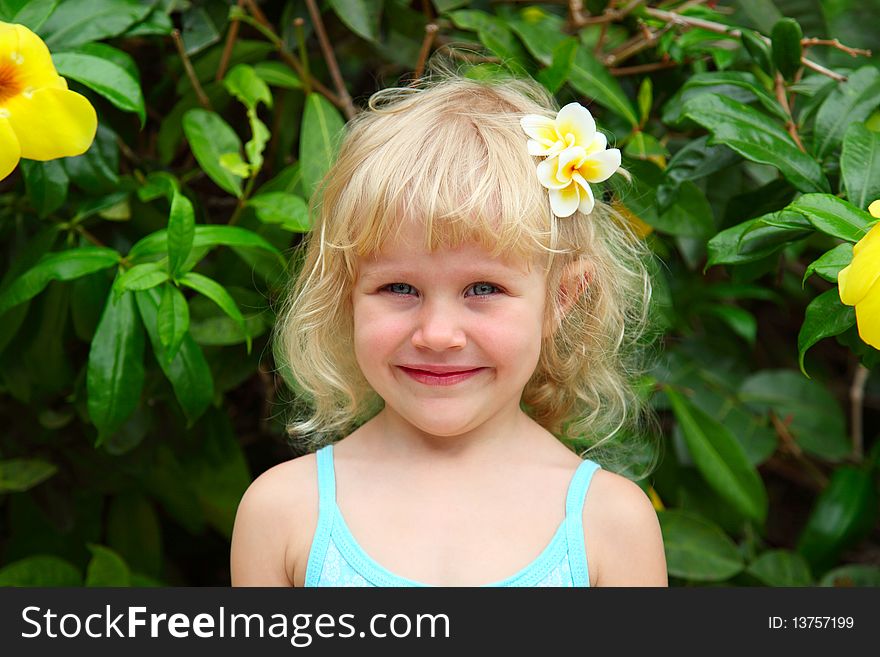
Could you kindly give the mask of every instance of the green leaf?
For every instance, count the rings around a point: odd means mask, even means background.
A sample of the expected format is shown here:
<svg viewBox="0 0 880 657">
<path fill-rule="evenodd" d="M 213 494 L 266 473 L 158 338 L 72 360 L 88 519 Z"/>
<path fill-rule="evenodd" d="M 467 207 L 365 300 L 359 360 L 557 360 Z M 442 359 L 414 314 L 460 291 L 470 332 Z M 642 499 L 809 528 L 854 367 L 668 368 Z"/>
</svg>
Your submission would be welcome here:
<svg viewBox="0 0 880 657">
<path fill-rule="evenodd" d="M 232 128 L 217 114 L 207 110 L 197 108 L 186 111 L 183 118 L 183 129 L 195 157 L 208 176 L 221 188 L 237 197 L 242 197 L 241 177 L 232 174 L 220 164 L 220 157 L 227 153 L 241 153 L 242 146 L 239 138 Z"/>
<path fill-rule="evenodd" d="M 187 418 L 187 429 L 191 428 L 213 400 L 214 386 L 212 373 L 202 351 L 189 335 L 185 335 L 178 352 L 170 361 L 166 362 L 164 347 L 159 337 L 157 327 L 157 319 L 160 296 L 158 291 L 154 288 L 147 290 L 134 292 L 138 307 L 160 366 L 173 387 L 175 394 Z"/>
<path fill-rule="evenodd" d="M 869 130 L 861 123 L 853 123 L 848 127 L 844 136 L 840 164 L 843 183 L 848 200 L 858 208 L 865 209 L 875 200 L 880 198 L 880 133 Z"/>
<path fill-rule="evenodd" d="M 20 161 L 21 171 L 25 181 L 27 196 L 40 218 L 44 218 L 62 206 L 67 198 L 69 179 L 65 170 L 58 160 L 51 160 L 43 162 L 24 159 Z"/>
<path fill-rule="evenodd" d="M 840 302 L 839 290 L 835 287 L 814 298 L 807 308 L 805 314 L 805 318 L 798 335 L 799 366 L 804 375 L 808 376 L 804 364 L 804 359 L 807 351 L 815 344 L 825 338 L 838 335 L 848 329 L 856 323 L 855 309 Z"/>
<path fill-rule="evenodd" d="M 263 102 L 267 107 L 272 107 L 272 96 L 269 88 L 265 81 L 258 76 L 254 68 L 247 64 L 238 64 L 228 71 L 224 79 L 224 85 L 231 95 L 235 97 L 249 109 L 256 109 L 259 102 Z"/>
<path fill-rule="evenodd" d="M 237 323 L 246 335 L 248 355 L 252 349 L 251 336 L 247 334 L 244 319 L 234 300 L 222 285 L 206 276 L 193 272 L 188 272 L 180 278 L 180 283 L 195 290 L 213 301 L 231 318 Z"/>
<path fill-rule="evenodd" d="M 40 28 L 59 4 L 60 0 L 31 0 L 21 3 L 21 7 L 7 22 L 20 24 L 25 26 L 35 33 L 39 32 Z"/>
<path fill-rule="evenodd" d="M 762 107 L 783 123 L 788 120 L 788 116 L 776 100 L 762 85 L 754 75 L 740 71 L 717 71 L 696 74 L 688 79 L 683 86 L 664 107 L 663 118 L 664 123 L 676 124 L 681 121 L 681 114 L 686 110 L 687 104 L 694 98 L 708 94 L 718 96 L 722 95 L 743 102 L 758 101 Z"/>
<path fill-rule="evenodd" d="M 302 89 L 302 83 L 297 74 L 286 65 L 280 62 L 272 61 L 256 63 L 253 68 L 256 75 L 267 84 L 286 89 Z"/>
<path fill-rule="evenodd" d="M 114 294 L 108 295 L 102 315 L 91 344 L 88 361 L 87 380 L 89 418 L 98 430 L 97 446 L 104 443 L 109 436 L 116 432 L 132 414 L 139 403 L 145 377 L 143 364 L 144 344 L 143 330 L 130 292 L 126 292 L 117 301 Z"/>
<path fill-rule="evenodd" d="M 212 408 L 204 416 L 204 437 L 197 449 L 181 462 L 188 481 L 192 487 L 209 523 L 227 539 L 231 536 L 236 510 L 243 494 L 252 480 L 244 454 L 227 415 L 222 409 Z"/>
<path fill-rule="evenodd" d="M 256 249 L 273 254 L 281 265 L 287 264 L 285 258 L 275 247 L 258 234 L 250 230 L 237 226 L 215 225 L 196 225 L 193 240 L 193 250 L 206 247 L 223 245 L 243 249 Z M 167 231 L 163 229 L 152 233 L 139 240 L 129 251 L 128 256 L 131 260 L 136 260 L 164 255 L 167 251 Z"/>
<path fill-rule="evenodd" d="M 64 77 L 73 79 L 85 85 L 104 97 L 121 110 L 138 114 L 143 127 L 146 116 L 144 100 L 138 78 L 131 73 L 132 69 L 136 70 L 134 63 L 128 54 L 104 44 L 87 44 L 78 51 L 54 53 L 52 57 L 59 74 Z M 127 59 L 127 65 L 121 65 L 121 59 Z"/>
<path fill-rule="evenodd" d="M 752 219 L 724 230 L 720 232 L 710 239 L 707 245 L 708 257 L 706 267 L 722 264 L 733 264 L 737 265 L 761 260 L 784 248 L 789 241 L 802 238 L 808 236 L 813 231 L 795 229 L 787 230 L 775 228 L 770 229 L 777 238 L 774 242 L 761 244 L 759 248 L 750 248 L 742 249 L 741 245 L 748 246 L 748 242 L 744 240 L 747 235 L 761 235 L 751 229 L 758 225 L 758 219 Z"/>
<path fill-rule="evenodd" d="M 869 534 L 876 522 L 878 511 L 878 497 L 871 471 L 849 466 L 841 466 L 832 473 L 829 483 L 817 499 L 797 544 L 797 551 L 805 557 L 816 573 L 832 567 L 842 552 Z"/>
<path fill-rule="evenodd" d="M 41 34 L 50 51 L 72 48 L 79 45 L 116 36 L 124 32 L 131 26 L 143 19 L 150 13 L 152 7 L 137 0 L 66 0 L 60 3 L 42 27 Z"/>
<path fill-rule="evenodd" d="M 131 569 L 154 577 L 160 574 L 162 562 L 162 549 L 161 532 L 159 519 L 149 499 L 141 493 L 132 492 L 114 496 L 107 511 L 106 533 L 108 546 L 130 565 Z"/>
<path fill-rule="evenodd" d="M 765 41 L 761 34 L 753 30 L 741 29 L 741 39 L 746 50 L 759 68 L 769 75 L 773 75 L 775 68 L 772 61 L 771 47 Z"/>
<path fill-rule="evenodd" d="M 745 517 L 763 525 L 769 508 L 767 494 L 760 476 L 748 460 L 741 445 L 730 433 L 726 427 L 698 408 L 674 389 L 667 386 L 665 391 L 680 426 L 691 456 L 706 482 Z"/>
<path fill-rule="evenodd" d="M 8 492 L 21 492 L 31 489 L 54 475 L 57 471 L 57 465 L 38 459 L 18 459 L 0 460 L 0 494 Z"/>
<path fill-rule="evenodd" d="M 736 545 L 722 530 L 708 520 L 689 512 L 674 510 L 666 510 L 658 513 L 665 548 L 668 574 L 693 581 L 725 581 L 743 570 L 744 564 Z"/>
<path fill-rule="evenodd" d="M 757 321 L 753 314 L 742 308 L 736 306 L 717 304 L 705 307 L 705 312 L 715 316 L 722 320 L 733 332 L 746 341 L 749 345 L 754 345 L 757 333 Z"/>
<path fill-rule="evenodd" d="M 581 94 L 625 119 L 632 126 L 637 126 L 639 122 L 636 110 L 616 79 L 587 49 L 582 47 L 577 49 L 568 78 L 568 83 Z M 569 38 L 562 29 L 563 19 L 535 7 L 530 7 L 526 10 L 520 11 L 516 18 L 507 20 L 509 27 L 520 37 L 527 49 L 538 61 L 546 66 L 551 66 L 555 49 L 565 40 Z"/>
<path fill-rule="evenodd" d="M 379 42 L 379 26 L 383 5 L 383 0 L 329 0 L 330 5 L 340 20 L 354 32 L 363 38 L 373 42 Z"/>
<path fill-rule="evenodd" d="M 120 254 L 113 249 L 101 247 L 82 247 L 64 251 L 47 253 L 32 267 L 9 284 L 0 294 L 0 315 L 4 314 L 7 310 L 36 296 L 53 280 L 72 280 L 115 265 L 120 262 Z"/>
<path fill-rule="evenodd" d="M 162 288 L 162 295 L 157 316 L 157 327 L 159 338 L 165 350 L 163 354 L 166 366 L 169 365 L 178 352 L 183 341 L 189 329 L 190 319 L 188 304 L 186 299 L 179 288 L 169 283 Z"/>
<path fill-rule="evenodd" d="M 159 263 L 143 263 L 134 266 L 118 276 L 113 286 L 113 292 L 117 297 L 121 297 L 123 293 L 129 290 L 142 290 L 151 288 L 162 283 L 168 279 L 169 275 L 166 266 Z"/>
<path fill-rule="evenodd" d="M 828 235 L 854 243 L 862 239 L 870 229 L 871 225 L 875 220 L 867 212 L 862 210 L 845 200 L 829 194 L 806 194 L 796 199 L 785 210 L 797 212 L 805 216 L 816 229 Z"/>
<path fill-rule="evenodd" d="M 880 567 L 874 565 L 862 564 L 849 564 L 835 568 L 824 575 L 819 583 L 819 586 L 828 587 L 851 587 L 855 586 L 872 587 L 880 587 Z"/>
<path fill-rule="evenodd" d="M 712 209 L 705 195 L 694 183 L 687 181 L 680 185 L 677 201 L 665 211 L 660 213 L 654 217 L 646 217 L 646 221 L 659 230 L 670 234 L 705 239 L 714 233 L 715 227 Z"/>
<path fill-rule="evenodd" d="M 802 48 L 801 41 L 803 34 L 800 24 L 793 18 L 785 17 L 774 24 L 771 35 L 773 62 L 783 77 L 790 80 L 801 66 Z"/>
<path fill-rule="evenodd" d="M 814 146 L 817 155 L 820 159 L 840 144 L 846 130 L 851 124 L 864 122 L 880 102 L 880 72 L 873 64 L 861 68 L 851 74 L 847 80 L 832 91 L 817 112 L 814 129 L 815 139 Z"/>
<path fill-rule="evenodd" d="M 650 111 L 653 103 L 653 92 L 651 78 L 646 76 L 640 85 L 637 97 L 639 112 L 639 126 L 643 127 L 647 121 L 650 115 Z"/>
<path fill-rule="evenodd" d="M 248 205 L 253 207 L 259 220 L 264 223 L 271 224 L 279 224 L 284 228 L 292 232 L 305 233 L 311 231 L 311 225 L 307 203 L 301 197 L 285 192 L 267 192 L 253 197 L 248 201 Z"/>
<path fill-rule="evenodd" d="M 626 120 L 633 127 L 638 126 L 639 122 L 636 110 L 617 80 L 594 55 L 585 48 L 578 48 L 569 76 L 569 84 L 586 97 L 592 99 L 598 104 Z"/>
<path fill-rule="evenodd" d="M 220 165 L 229 172 L 235 176 L 246 178 L 250 177 L 251 173 L 251 167 L 242 157 L 240 153 L 232 152 L 221 154 L 219 159 Z"/>
<path fill-rule="evenodd" d="M 818 163 L 800 150 L 783 128 L 763 113 L 739 102 L 723 96 L 703 94 L 687 101 L 684 114 L 714 133 L 710 143 L 723 143 L 751 161 L 774 166 L 801 192 L 827 192 L 831 189 Z"/>
<path fill-rule="evenodd" d="M 853 256 L 853 244 L 849 243 L 843 243 L 835 247 L 821 256 L 807 267 L 803 279 L 802 286 L 813 272 L 830 282 L 837 283 L 839 271 L 851 263 Z"/>
<path fill-rule="evenodd" d="M 538 73 L 538 80 L 552 93 L 556 93 L 568 79 L 579 47 L 577 40 L 573 38 L 563 40 L 554 48 L 551 65 Z"/>
<path fill-rule="evenodd" d="M 304 185 L 309 195 L 313 193 L 319 182 L 335 161 L 339 143 L 344 127 L 344 121 L 334 106 L 322 96 L 316 93 L 312 93 L 307 96 L 302 121 L 299 158 L 301 165 Z"/>
<path fill-rule="evenodd" d="M 167 237 L 168 254 L 169 260 L 168 266 L 170 276 L 175 279 L 181 274 L 184 264 L 192 251 L 195 228 L 195 222 L 193 206 L 187 197 L 176 191 L 173 196 L 168 224 Z"/>
<path fill-rule="evenodd" d="M 78 569 L 67 561 L 58 557 L 49 555 L 34 555 L 11 563 L 0 569 L 0 586 L 23 587 L 78 587 L 82 585 L 82 577 Z"/>
<path fill-rule="evenodd" d="M 85 586 L 90 587 L 129 587 L 131 574 L 129 568 L 123 559 L 114 551 L 104 546 L 90 543 L 88 547 L 93 556 L 87 567 Z"/>
<path fill-rule="evenodd" d="M 813 578 L 806 560 L 799 554 L 784 549 L 766 551 L 748 566 L 747 572 L 760 580 L 768 586 L 781 587 L 804 587 L 813 585 Z"/>
<path fill-rule="evenodd" d="M 837 401 L 824 386 L 791 370 L 764 370 L 754 374 L 744 381 L 739 391 L 739 398 L 757 412 L 771 411 L 785 424 L 799 446 L 809 453 L 827 460 L 835 461 L 848 456 L 851 450 L 846 434 L 845 419 Z"/>
</svg>

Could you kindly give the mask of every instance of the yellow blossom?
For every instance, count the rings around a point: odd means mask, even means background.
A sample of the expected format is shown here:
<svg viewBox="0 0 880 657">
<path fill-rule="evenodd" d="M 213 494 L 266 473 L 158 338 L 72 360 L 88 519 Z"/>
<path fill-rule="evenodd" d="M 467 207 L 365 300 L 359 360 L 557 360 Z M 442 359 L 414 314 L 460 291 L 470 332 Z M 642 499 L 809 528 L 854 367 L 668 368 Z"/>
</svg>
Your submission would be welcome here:
<svg viewBox="0 0 880 657">
<path fill-rule="evenodd" d="M 521 126 L 530 138 L 527 143 L 528 154 L 546 158 L 537 165 L 537 175 L 542 185 L 549 189 L 551 208 L 557 217 L 568 217 L 578 210 L 588 215 L 594 207 L 594 196 L 588 183 L 597 183 L 606 180 L 620 167 L 621 155 L 619 149 L 607 149 L 607 138 L 597 130 L 594 119 L 588 110 L 575 101 L 563 107 L 554 119 L 538 115 L 526 115 L 521 120 Z"/>
<path fill-rule="evenodd" d="M 97 117 L 94 109 L 86 98 L 68 89 L 65 79 L 58 75 L 47 47 L 37 35 L 22 25 L 0 22 L 0 181 L 11 173 L 21 158 L 44 161 L 84 153 L 93 142 L 97 127 Z"/>
<path fill-rule="evenodd" d="M 841 301 L 846 305 L 855 306 L 856 316 L 859 334 L 862 340 L 875 348 L 880 349 L 880 222 L 876 222 L 867 234 L 854 246 L 852 263 L 838 273 L 838 284 Z M 872 203 L 868 209 L 873 217 L 880 218 L 880 198 Z"/>
</svg>

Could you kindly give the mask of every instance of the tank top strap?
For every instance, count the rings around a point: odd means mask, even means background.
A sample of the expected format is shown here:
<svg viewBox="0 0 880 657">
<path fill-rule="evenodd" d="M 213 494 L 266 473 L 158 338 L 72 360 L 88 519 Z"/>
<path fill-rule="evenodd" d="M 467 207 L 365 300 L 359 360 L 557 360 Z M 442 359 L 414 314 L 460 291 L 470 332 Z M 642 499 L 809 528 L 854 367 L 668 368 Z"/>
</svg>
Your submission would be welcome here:
<svg viewBox="0 0 880 657">
<path fill-rule="evenodd" d="M 328 444 L 316 451 L 319 503 L 318 520 L 308 559 L 305 582 L 305 586 L 317 586 L 320 578 L 331 537 L 336 505 L 336 491 L 332 444 Z"/>
<path fill-rule="evenodd" d="M 565 520 L 569 562 L 574 586 L 588 587 L 590 585 L 583 526 L 583 508 L 585 497 L 594 473 L 601 467 L 596 462 L 586 459 L 577 468 L 570 482 L 566 500 Z"/>
</svg>

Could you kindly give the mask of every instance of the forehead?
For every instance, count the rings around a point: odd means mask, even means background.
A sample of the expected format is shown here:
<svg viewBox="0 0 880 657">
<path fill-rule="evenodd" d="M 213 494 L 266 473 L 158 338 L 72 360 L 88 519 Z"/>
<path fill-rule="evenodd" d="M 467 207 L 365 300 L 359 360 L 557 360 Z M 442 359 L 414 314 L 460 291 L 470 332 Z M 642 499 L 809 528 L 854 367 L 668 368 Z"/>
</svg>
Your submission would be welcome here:
<svg viewBox="0 0 880 657">
<path fill-rule="evenodd" d="M 388 240 L 378 252 L 357 257 L 356 266 L 358 278 L 368 278 L 395 273 L 424 274 L 487 275 L 525 277 L 535 272 L 535 264 L 521 258 L 494 257 L 481 243 L 469 242 L 453 247 L 440 247 L 430 252 L 424 243 L 424 228 L 405 227 L 392 239 Z"/>
</svg>

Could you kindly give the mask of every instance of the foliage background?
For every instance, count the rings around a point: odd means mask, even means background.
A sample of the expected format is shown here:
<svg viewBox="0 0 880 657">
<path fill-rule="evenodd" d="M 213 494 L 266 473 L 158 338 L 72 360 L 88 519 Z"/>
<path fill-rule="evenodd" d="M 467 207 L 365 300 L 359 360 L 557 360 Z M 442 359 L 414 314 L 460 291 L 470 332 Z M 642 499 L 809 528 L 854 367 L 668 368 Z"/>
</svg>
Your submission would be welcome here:
<svg viewBox="0 0 880 657">
<path fill-rule="evenodd" d="M 879 353 L 859 340 L 853 310 L 839 301 L 835 279 L 873 219 L 865 210 L 880 194 L 880 40 L 874 27 L 879 0 L 758 0 L 746 2 L 491 2 L 487 0 L 270 0 L 265 2 L 212 0 L 0 0 L 0 20 L 27 24 L 47 42 L 59 72 L 99 110 L 99 135 L 86 155 L 43 163 L 26 161 L 0 185 L 0 315 L 0 387 L 0 585 L 227 585 L 229 536 L 238 500 L 252 478 L 291 455 L 281 423 L 294 381 L 276 364 L 268 340 L 280 291 L 296 260 L 296 245 L 309 227 L 307 197 L 333 159 L 334 134 L 375 89 L 411 81 L 431 49 L 443 48 L 477 78 L 508 70 L 535 76 L 564 102 L 584 101 L 623 152 L 636 186 L 613 185 L 608 198 L 630 215 L 658 257 L 655 280 L 664 357 L 643 387 L 663 421 L 665 456 L 655 475 L 641 482 L 661 516 L 671 585 L 880 585 L 877 482 L 880 424 Z M 321 46 L 319 25 L 325 30 L 334 56 Z"/>
</svg>

